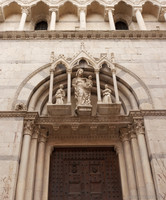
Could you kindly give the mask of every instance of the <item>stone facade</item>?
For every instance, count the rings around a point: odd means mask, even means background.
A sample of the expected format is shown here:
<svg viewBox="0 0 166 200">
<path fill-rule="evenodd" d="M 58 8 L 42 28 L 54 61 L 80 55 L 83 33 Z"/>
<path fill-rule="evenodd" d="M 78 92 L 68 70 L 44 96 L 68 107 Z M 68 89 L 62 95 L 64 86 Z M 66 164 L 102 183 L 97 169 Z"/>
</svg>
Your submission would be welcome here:
<svg viewBox="0 0 166 200">
<path fill-rule="evenodd" d="M 0 200 L 48 200 L 49 174 L 50 156 L 54 147 L 107 147 L 113 146 L 118 154 L 123 200 L 166 200 L 166 148 L 165 144 L 166 138 L 166 100 L 166 61 L 165 57 L 166 47 L 166 2 L 162 1 L 55 1 L 25 1 L 0 1 L 0 8 L 0 95 Z M 87 82 L 90 74 L 92 81 L 89 92 L 84 88 L 86 94 L 90 100 L 89 105 L 77 105 L 76 96 L 73 81 L 79 68 L 84 69 L 83 82 Z M 60 105 L 56 105 L 56 95 L 60 85 L 63 85 L 63 100 Z M 106 84 L 110 90 L 111 102 L 103 102 L 103 93 Z M 34 30 L 38 22 L 45 22 L 48 26 L 47 30 Z M 119 30 L 117 23 L 122 22 L 127 26 L 128 30 Z"/>
</svg>

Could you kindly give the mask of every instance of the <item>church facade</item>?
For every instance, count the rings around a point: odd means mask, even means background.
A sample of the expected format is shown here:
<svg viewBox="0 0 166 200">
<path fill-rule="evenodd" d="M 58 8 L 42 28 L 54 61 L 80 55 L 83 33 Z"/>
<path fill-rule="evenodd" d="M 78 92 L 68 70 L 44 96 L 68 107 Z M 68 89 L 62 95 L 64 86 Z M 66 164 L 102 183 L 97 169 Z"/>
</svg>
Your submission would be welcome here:
<svg viewBox="0 0 166 200">
<path fill-rule="evenodd" d="M 46 0 L 21 1 L 2 0 L 0 4 L 0 109 L 0 200 L 81 200 L 85 199 L 90 200 L 166 200 L 166 80 L 166 2 L 157 0 L 142 1 L 98 0 L 85 0 L 81 1 L 73 0 L 54 1 Z"/>
</svg>

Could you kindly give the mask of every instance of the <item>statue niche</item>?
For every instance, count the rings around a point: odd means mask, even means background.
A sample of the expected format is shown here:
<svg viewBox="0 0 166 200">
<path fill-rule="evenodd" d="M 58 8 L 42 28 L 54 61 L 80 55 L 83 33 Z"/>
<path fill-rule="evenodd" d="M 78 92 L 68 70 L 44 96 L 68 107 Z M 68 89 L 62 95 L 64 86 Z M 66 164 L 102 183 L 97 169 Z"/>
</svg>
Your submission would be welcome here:
<svg viewBox="0 0 166 200">
<path fill-rule="evenodd" d="M 91 89 L 93 85 L 92 77 L 91 75 L 87 78 L 83 77 L 84 70 L 81 68 L 79 69 L 78 69 L 76 73 L 76 77 L 72 80 L 72 85 L 74 88 L 74 93 L 76 101 L 76 113 L 80 115 L 84 115 L 91 114 L 92 107 L 91 102 Z"/>
</svg>

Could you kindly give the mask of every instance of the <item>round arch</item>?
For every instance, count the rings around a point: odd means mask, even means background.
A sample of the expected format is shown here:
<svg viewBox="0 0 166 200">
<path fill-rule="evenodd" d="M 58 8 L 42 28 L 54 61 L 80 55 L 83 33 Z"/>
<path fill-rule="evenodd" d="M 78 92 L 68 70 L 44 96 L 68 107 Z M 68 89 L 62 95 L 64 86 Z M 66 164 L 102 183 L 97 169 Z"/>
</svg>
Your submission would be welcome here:
<svg viewBox="0 0 166 200">
<path fill-rule="evenodd" d="M 51 64 L 50 63 L 41 67 L 32 73 L 22 82 L 18 88 L 13 101 L 12 105 L 12 109 L 14 110 L 17 103 L 23 103 L 28 106 L 28 110 L 31 111 L 41 111 L 46 104 L 47 98 L 48 97 L 49 83 L 50 68 Z M 120 100 L 121 100 L 123 105 L 122 106 L 126 111 L 123 113 L 128 113 L 129 110 L 136 109 L 153 109 L 154 107 L 152 99 L 149 91 L 147 87 L 143 81 L 136 75 L 132 72 L 121 65 L 117 64 L 114 65 L 116 65 L 117 73 L 117 81 L 119 90 Z M 30 110 L 29 106 L 29 103 L 32 99 L 32 97 L 36 100 L 34 101 L 38 101 L 41 97 L 42 99 L 42 103 L 35 108 L 32 105 Z M 102 74 L 101 83 L 101 88 L 103 88 L 108 79 L 108 75 L 106 74 Z M 66 83 L 63 74 L 59 79 L 59 83 L 67 84 Z M 57 61 L 58 64 L 61 61 Z M 54 89 L 55 91 L 56 89 L 57 85 Z M 111 78 L 110 81 L 110 86 L 111 84 Z M 36 95 L 36 99 L 35 99 L 35 95 Z"/>
</svg>

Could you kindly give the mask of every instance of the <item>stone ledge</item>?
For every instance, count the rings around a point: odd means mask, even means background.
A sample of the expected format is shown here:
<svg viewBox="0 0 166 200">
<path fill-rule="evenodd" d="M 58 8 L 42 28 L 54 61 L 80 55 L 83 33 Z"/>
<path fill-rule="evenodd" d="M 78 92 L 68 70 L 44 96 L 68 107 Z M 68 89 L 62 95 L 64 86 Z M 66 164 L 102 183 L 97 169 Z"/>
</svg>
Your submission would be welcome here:
<svg viewBox="0 0 166 200">
<path fill-rule="evenodd" d="M 144 31 L 136 30 L 132 31 L 130 30 L 124 31 L 126 30 L 120 31 L 121 30 L 115 31 L 92 31 L 88 30 L 84 31 L 52 31 L 45 30 L 41 31 L 0 31 L 0 40 L 62 40 L 60 39 L 67 40 L 76 40 L 74 39 L 80 40 L 84 40 L 88 39 L 95 40 L 101 40 L 120 39 L 135 40 L 146 39 L 144 40 L 151 39 L 149 40 L 158 39 L 166 39 L 166 30 L 152 30 Z"/>
</svg>

